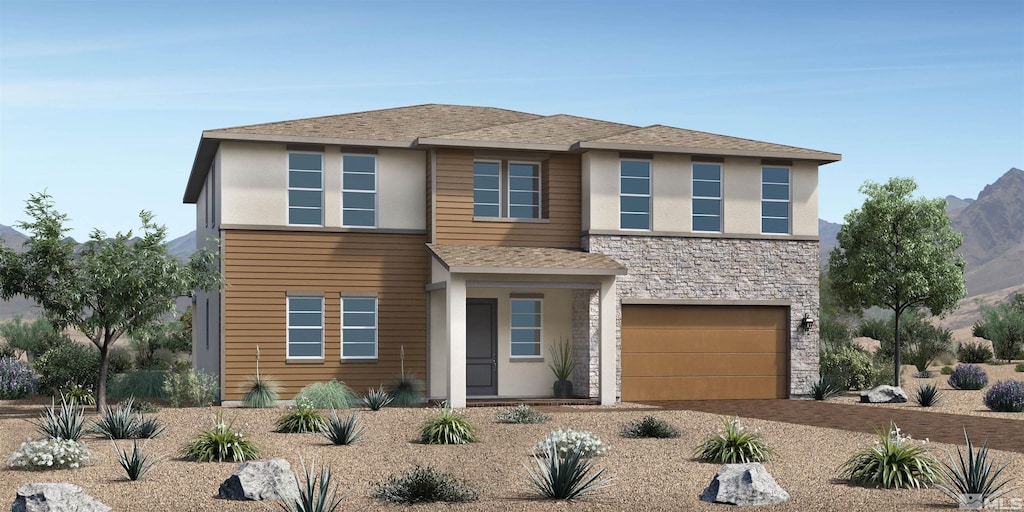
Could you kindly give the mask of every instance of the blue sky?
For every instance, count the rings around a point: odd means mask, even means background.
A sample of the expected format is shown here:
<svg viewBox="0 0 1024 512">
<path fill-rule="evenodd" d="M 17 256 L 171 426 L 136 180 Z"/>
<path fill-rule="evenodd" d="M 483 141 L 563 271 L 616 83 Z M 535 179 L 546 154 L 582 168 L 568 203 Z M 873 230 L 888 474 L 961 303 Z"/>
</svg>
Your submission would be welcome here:
<svg viewBox="0 0 1024 512">
<path fill-rule="evenodd" d="M 52 1 L 0 0 L 0 225 L 24 220 L 23 207 L 28 194 L 46 189 L 71 218 L 72 235 L 82 240 L 94 226 L 111 233 L 138 227 L 137 211 L 151 209 L 173 238 L 194 229 L 194 207 L 180 202 L 201 130 L 206 129 L 425 103 L 488 105 L 543 114 L 564 113 L 638 125 L 663 124 L 842 153 L 844 161 L 821 168 L 820 217 L 834 222 L 863 201 L 856 189 L 866 180 L 883 181 L 892 176 L 914 176 L 925 196 L 973 196 L 1011 167 L 1024 167 L 1024 3 L 1018 0 L 930 1 L 641 1 L 407 2 Z"/>
</svg>

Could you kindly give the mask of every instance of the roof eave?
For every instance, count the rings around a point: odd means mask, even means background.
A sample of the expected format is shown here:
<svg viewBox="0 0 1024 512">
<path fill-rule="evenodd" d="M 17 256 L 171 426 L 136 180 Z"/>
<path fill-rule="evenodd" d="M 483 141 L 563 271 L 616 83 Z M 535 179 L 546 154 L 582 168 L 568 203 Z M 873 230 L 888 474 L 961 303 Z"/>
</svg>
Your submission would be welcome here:
<svg viewBox="0 0 1024 512">
<path fill-rule="evenodd" d="M 213 130 L 203 132 L 203 137 L 212 139 L 238 141 L 271 142 L 306 144 L 317 144 L 349 146 L 365 146 L 399 148 L 410 148 L 413 144 L 414 140 L 390 140 L 356 139 L 332 137 L 321 137 L 269 134 L 256 134 L 229 132 Z"/>
<path fill-rule="evenodd" d="M 219 141 L 214 139 L 209 139 L 204 136 L 200 140 L 183 197 L 183 203 L 188 204 L 196 204 L 204 185 L 214 157 L 219 146 Z"/>
<path fill-rule="evenodd" d="M 573 145 L 573 150 L 603 150 L 660 153 L 673 153 L 707 155 L 789 159 L 796 160 L 812 160 L 824 164 L 836 162 L 842 159 L 840 154 L 820 152 L 774 151 L 763 151 L 692 147 L 682 146 L 653 145 L 581 141 Z"/>
<path fill-rule="evenodd" d="M 478 148 L 535 151 L 558 152 L 567 152 L 571 151 L 572 145 L 566 144 L 553 144 L 509 142 L 451 139 L 426 137 L 422 137 L 415 140 L 413 147 L 451 147 Z"/>
<path fill-rule="evenodd" d="M 609 269 L 575 268 L 525 267 L 491 267 L 469 266 L 449 266 L 448 269 L 450 273 L 475 274 L 494 274 L 539 275 L 577 275 L 592 276 L 610 276 L 625 275 L 627 272 L 625 268 Z"/>
</svg>

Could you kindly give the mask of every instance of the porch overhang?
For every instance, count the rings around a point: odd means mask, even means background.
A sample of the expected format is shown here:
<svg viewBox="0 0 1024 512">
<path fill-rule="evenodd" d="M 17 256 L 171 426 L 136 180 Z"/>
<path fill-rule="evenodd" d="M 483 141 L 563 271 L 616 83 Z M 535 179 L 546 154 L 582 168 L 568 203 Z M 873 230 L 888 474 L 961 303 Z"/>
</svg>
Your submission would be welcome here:
<svg viewBox="0 0 1024 512">
<path fill-rule="evenodd" d="M 532 247 L 477 246 L 442 244 L 425 244 L 432 255 L 448 272 L 455 274 L 509 274 L 595 276 L 611 276 L 624 275 L 628 272 L 623 265 L 606 255 L 567 249 Z"/>
</svg>

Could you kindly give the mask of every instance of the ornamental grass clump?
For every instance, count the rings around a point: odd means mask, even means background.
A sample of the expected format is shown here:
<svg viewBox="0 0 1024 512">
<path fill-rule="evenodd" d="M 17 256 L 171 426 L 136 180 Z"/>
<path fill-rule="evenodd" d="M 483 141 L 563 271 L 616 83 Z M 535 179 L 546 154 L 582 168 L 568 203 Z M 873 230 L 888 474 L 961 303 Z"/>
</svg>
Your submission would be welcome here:
<svg viewBox="0 0 1024 512">
<path fill-rule="evenodd" d="M 26 363 L 13 357 L 2 357 L 0 360 L 0 400 L 12 400 L 24 398 L 38 389 L 38 379 L 34 372 L 30 369 Z"/>
<path fill-rule="evenodd" d="M 841 476 L 857 484 L 887 488 L 920 488 L 930 485 L 940 477 L 940 466 L 929 452 L 926 445 L 927 441 L 919 442 L 904 434 L 895 423 L 891 422 L 888 431 L 876 430 L 878 438 L 873 446 L 865 446 L 844 463 L 840 470 Z"/>
<path fill-rule="evenodd" d="M 403 344 L 400 348 L 400 373 L 394 377 L 390 396 L 392 397 L 394 405 L 401 406 L 407 406 L 416 405 L 421 402 L 424 382 L 411 373 L 406 373 L 404 366 L 405 353 Z"/>
<path fill-rule="evenodd" d="M 1009 464 L 1008 460 L 1002 466 L 996 467 L 988 458 L 987 437 L 983 446 L 976 452 L 965 428 L 964 433 L 968 455 L 966 460 L 958 445 L 957 450 L 959 460 L 954 460 L 951 453 L 947 451 L 948 461 L 943 463 L 942 472 L 944 482 L 935 485 L 941 490 L 956 501 L 963 508 L 977 508 L 977 504 L 984 504 L 989 500 L 995 499 L 1010 492 L 1014 488 L 1006 488 L 1009 479 L 1000 479 L 1000 474 Z"/>
<path fill-rule="evenodd" d="M 65 439 L 49 438 L 51 439 L 34 441 L 30 440 L 21 444 L 17 450 L 8 458 L 8 466 L 14 469 L 37 470 L 66 469 L 75 469 L 80 467 L 91 458 L 91 453 L 85 444 L 71 439 Z"/>
<path fill-rule="evenodd" d="M 599 437 L 589 431 L 568 429 L 560 429 L 551 432 L 534 446 L 534 454 L 543 457 L 548 455 L 553 449 L 558 453 L 568 453 L 573 450 L 587 457 L 602 456 L 609 448 Z"/>
<path fill-rule="evenodd" d="M 1024 382 L 1013 380 L 999 381 L 990 388 L 983 397 L 983 402 L 990 410 L 1000 412 L 1024 412 Z"/>
<path fill-rule="evenodd" d="M 77 441 L 83 433 L 84 415 L 84 408 L 77 402 L 61 394 L 61 400 L 59 409 L 51 398 L 51 406 L 44 408 L 36 425 L 39 432 L 51 439 L 59 439 Z"/>
<path fill-rule="evenodd" d="M 476 441 L 475 429 L 469 421 L 452 410 L 447 403 L 443 403 L 437 415 L 429 419 L 422 425 L 420 433 L 420 442 L 424 444 L 464 444 Z"/>
<path fill-rule="evenodd" d="M 310 401 L 304 398 L 296 398 L 295 405 L 291 407 L 287 413 L 279 418 L 276 423 L 276 432 L 285 433 L 312 433 L 321 432 L 327 425 L 327 421 L 323 414 L 313 407 Z"/>
<path fill-rule="evenodd" d="M 355 442 L 362 433 L 364 428 L 358 424 L 357 414 L 354 412 L 344 419 L 340 418 L 335 410 L 327 420 L 321 434 L 335 445 L 349 445 Z"/>
<path fill-rule="evenodd" d="M 953 371 L 948 380 L 949 385 L 955 389 L 962 390 L 979 390 L 985 387 L 988 383 L 988 376 L 981 367 L 973 364 L 959 364 Z"/>
<path fill-rule="evenodd" d="M 543 498 L 568 501 L 593 492 L 610 485 L 610 479 L 602 478 L 605 468 L 597 469 L 594 465 L 591 456 L 573 446 L 561 451 L 556 445 L 548 445 L 543 453 L 533 453 L 536 469 L 526 466 L 529 483 Z"/>
<path fill-rule="evenodd" d="M 259 370 L 259 357 L 260 355 L 259 346 L 256 346 L 255 375 L 248 377 L 244 387 L 245 393 L 242 399 L 242 403 L 245 407 L 256 408 L 265 408 L 273 406 L 279 397 L 280 385 L 274 378 L 267 376 L 261 376 Z"/>
<path fill-rule="evenodd" d="M 920 384 L 913 396 L 916 403 L 923 407 L 930 407 L 938 404 L 941 400 L 941 393 L 935 384 Z"/>
<path fill-rule="evenodd" d="M 342 382 L 334 379 L 327 382 L 321 382 L 313 383 L 303 387 L 295 397 L 295 402 L 303 401 L 309 404 L 312 408 L 319 409 L 346 409 L 355 406 L 358 402 L 354 396 L 350 388 Z"/>
<path fill-rule="evenodd" d="M 521 404 L 504 410 L 495 415 L 495 421 L 501 423 L 524 424 L 535 424 L 544 423 L 550 420 L 550 416 L 542 413 L 525 404 Z"/>
<path fill-rule="evenodd" d="M 987 362 L 993 358 L 993 352 L 988 346 L 979 342 L 967 342 L 959 345 L 956 352 L 958 362 L 965 363 L 971 364 L 976 363 L 983 363 Z"/>
<path fill-rule="evenodd" d="M 369 388 L 367 394 L 363 397 L 362 401 L 364 405 L 373 411 L 377 411 L 390 404 L 393 400 L 392 396 L 385 390 L 383 386 L 376 388 Z"/>
<path fill-rule="evenodd" d="M 621 432 L 624 437 L 631 438 L 675 438 L 680 436 L 679 430 L 661 419 L 651 416 L 645 416 L 640 420 L 627 424 L 623 427 Z"/>
<path fill-rule="evenodd" d="M 453 475 L 436 469 L 430 466 L 416 465 L 406 473 L 390 476 L 387 482 L 379 483 L 374 483 L 371 496 L 391 503 L 408 504 L 442 502 L 450 502 L 454 503 L 476 501 L 480 495 L 466 482 L 457 478 Z"/>
<path fill-rule="evenodd" d="M 762 462 L 771 459 L 775 454 L 774 450 L 768 445 L 759 432 L 749 430 L 741 424 L 739 418 L 724 421 L 724 429 L 709 433 L 705 440 L 696 448 L 694 453 L 696 458 L 704 462 L 711 462 L 727 464 L 755 462 Z"/>
<path fill-rule="evenodd" d="M 201 432 L 198 437 L 181 450 L 181 455 L 187 460 L 201 462 L 222 462 L 226 461 L 241 462 L 258 458 L 261 451 L 240 431 L 234 431 L 234 419 L 229 423 L 224 423 L 222 413 L 218 412 L 215 416 L 213 427 Z"/>
</svg>

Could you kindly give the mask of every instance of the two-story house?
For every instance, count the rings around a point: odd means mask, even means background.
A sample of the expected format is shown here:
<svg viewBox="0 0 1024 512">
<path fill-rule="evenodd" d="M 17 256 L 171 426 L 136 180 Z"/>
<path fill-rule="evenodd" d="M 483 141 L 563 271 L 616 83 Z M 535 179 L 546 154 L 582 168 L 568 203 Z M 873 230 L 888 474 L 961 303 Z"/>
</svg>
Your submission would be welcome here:
<svg viewBox="0 0 1024 512">
<path fill-rule="evenodd" d="M 193 357 L 196 366 L 218 375 L 226 404 L 240 400 L 244 379 L 253 373 L 259 346 L 261 372 L 282 382 L 284 399 L 311 382 L 339 379 L 358 391 L 389 382 L 399 371 L 401 352 L 406 369 L 426 380 L 428 396 L 462 406 L 472 397 L 539 397 L 552 395 L 551 346 L 571 339 L 579 363 L 573 379 L 577 393 L 608 404 L 618 400 L 780 398 L 806 393 L 817 376 L 818 336 L 812 324 L 818 308 L 817 167 L 841 159 L 837 154 L 657 125 L 641 127 L 564 115 L 545 116 L 492 108 L 432 104 L 204 131 L 199 144 L 183 200 L 197 205 L 197 239 L 219 238 L 225 289 L 196 296 Z"/>
</svg>

